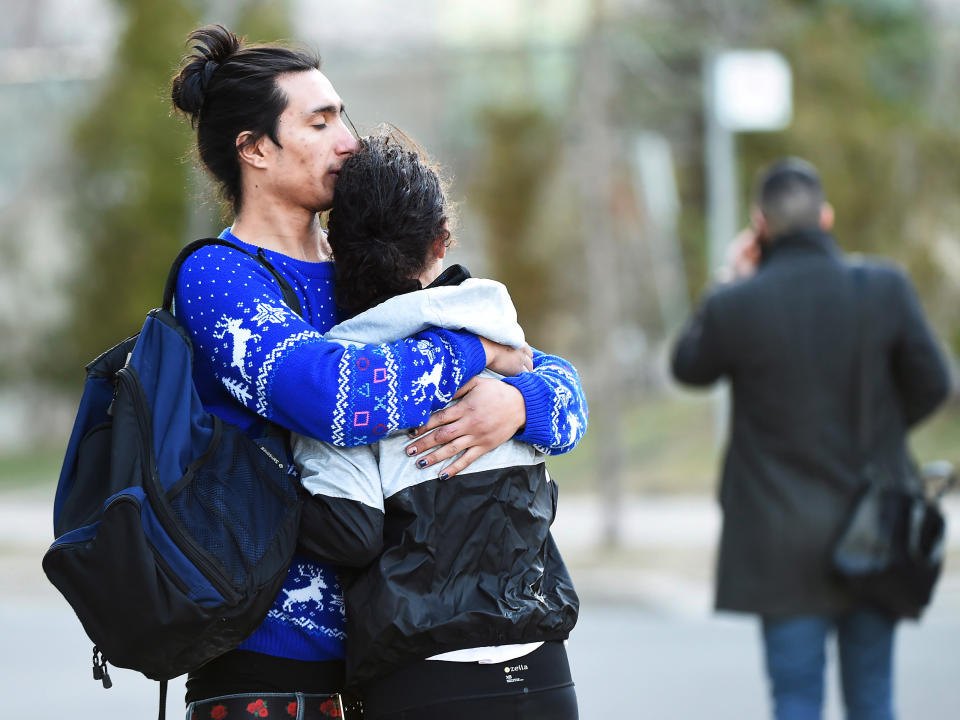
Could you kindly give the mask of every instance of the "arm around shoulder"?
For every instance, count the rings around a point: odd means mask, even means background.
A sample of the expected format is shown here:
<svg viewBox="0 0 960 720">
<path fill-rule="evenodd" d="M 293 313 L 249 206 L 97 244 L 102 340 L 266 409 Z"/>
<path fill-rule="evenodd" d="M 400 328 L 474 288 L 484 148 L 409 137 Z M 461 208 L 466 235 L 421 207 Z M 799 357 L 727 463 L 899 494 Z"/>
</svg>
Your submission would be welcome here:
<svg viewBox="0 0 960 720">
<path fill-rule="evenodd" d="M 396 429 L 424 424 L 432 411 L 441 408 L 463 383 L 482 370 L 486 359 L 481 343 L 473 334 L 444 330 L 427 331 L 396 343 L 347 346 L 328 340 L 284 304 L 279 285 L 256 260 L 216 245 L 196 252 L 184 262 L 177 284 L 177 315 L 192 337 L 196 362 L 205 365 L 213 379 L 251 412 L 296 432 L 346 446 L 367 444 Z"/>
<path fill-rule="evenodd" d="M 588 420 L 588 406 L 579 375 L 572 364 L 560 357 L 547 354 L 534 350 L 533 371 L 502 379 L 517 388 L 523 396 L 526 407 L 526 424 L 517 437 L 550 454 L 561 454 L 572 450 L 580 441 L 586 431 Z"/>
</svg>

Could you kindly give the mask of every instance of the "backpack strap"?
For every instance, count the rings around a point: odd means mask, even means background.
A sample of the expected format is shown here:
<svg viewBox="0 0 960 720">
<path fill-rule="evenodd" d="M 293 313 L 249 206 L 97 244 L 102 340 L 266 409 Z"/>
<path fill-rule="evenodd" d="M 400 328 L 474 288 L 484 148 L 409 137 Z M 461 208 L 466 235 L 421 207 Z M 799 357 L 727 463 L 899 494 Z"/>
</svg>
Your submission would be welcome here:
<svg viewBox="0 0 960 720">
<path fill-rule="evenodd" d="M 268 270 L 280 286 L 284 301 L 290 309 L 302 317 L 302 308 L 294 290 L 286 280 L 267 259 L 263 249 L 259 248 L 255 255 L 228 241 L 218 238 L 205 238 L 192 242 L 183 248 L 174 261 L 170 269 L 163 294 L 162 308 L 168 312 L 172 311 L 173 300 L 180 268 L 185 260 L 196 251 L 203 247 L 214 245 L 219 245 L 234 249 L 256 260 Z"/>
</svg>

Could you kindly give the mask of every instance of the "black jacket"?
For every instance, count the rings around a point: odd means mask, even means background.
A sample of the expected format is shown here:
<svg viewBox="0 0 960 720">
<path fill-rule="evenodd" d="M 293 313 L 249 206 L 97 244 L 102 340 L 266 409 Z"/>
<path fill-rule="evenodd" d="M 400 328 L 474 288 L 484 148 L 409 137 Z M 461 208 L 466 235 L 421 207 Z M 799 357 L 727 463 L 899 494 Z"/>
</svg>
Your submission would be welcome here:
<svg viewBox="0 0 960 720">
<path fill-rule="evenodd" d="M 477 459 L 466 471 L 444 481 L 437 478 L 440 466 L 419 470 L 403 450 L 410 440 L 403 432 L 387 435 L 374 445 L 343 449 L 295 434 L 292 442 L 304 484 L 314 497 L 304 510 L 303 519 L 314 531 L 301 536 L 314 552 L 340 564 L 347 618 L 347 681 L 353 689 L 404 665 L 450 651 L 488 646 L 521 644 L 566 638 L 577 620 L 578 598 L 549 530 L 557 508 L 557 488 L 548 475 L 542 451 L 514 438 Z M 493 340 L 517 346 L 523 339 L 509 295 L 500 283 L 471 279 L 393 298 L 335 327 L 328 334 L 343 341 L 363 341 L 410 334 L 409 322 L 463 327 Z M 426 372 L 412 392 L 438 392 Z"/>
<path fill-rule="evenodd" d="M 576 623 L 580 603 L 549 529 L 556 513 L 557 489 L 542 463 L 459 474 L 448 481 L 431 480 L 408 487 L 385 499 L 383 551 L 374 563 L 358 572 L 344 570 L 342 578 L 348 615 L 347 671 L 348 685 L 355 688 L 408 663 L 452 650 L 565 639 Z"/>
<path fill-rule="evenodd" d="M 894 267 L 866 262 L 864 286 L 856 292 L 850 266 L 827 234 L 809 230 L 783 237 L 768 248 L 757 274 L 746 280 L 717 288 L 708 295 L 676 343 L 672 371 L 681 382 L 705 386 L 725 376 L 732 382 L 731 430 L 723 466 L 720 499 L 724 519 L 718 562 L 716 604 L 719 609 L 750 612 L 771 616 L 842 611 L 853 602 L 831 576 L 827 558 L 859 487 L 856 435 L 856 396 L 858 380 L 857 324 L 858 302 L 865 301 L 867 324 L 861 331 L 870 359 L 869 394 L 873 432 L 871 454 L 889 468 L 910 462 L 906 441 L 907 430 L 934 410 L 950 391 L 947 369 L 908 278 Z"/>
</svg>

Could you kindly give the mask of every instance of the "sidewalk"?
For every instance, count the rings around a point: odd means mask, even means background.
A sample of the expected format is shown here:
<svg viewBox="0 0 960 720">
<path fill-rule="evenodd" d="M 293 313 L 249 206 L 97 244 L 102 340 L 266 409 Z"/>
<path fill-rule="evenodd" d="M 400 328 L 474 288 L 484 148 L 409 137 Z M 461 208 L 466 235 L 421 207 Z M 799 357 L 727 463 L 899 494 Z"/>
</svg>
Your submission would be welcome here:
<svg viewBox="0 0 960 720">
<path fill-rule="evenodd" d="M 641 605 L 672 613 L 702 616 L 710 612 L 713 559 L 720 528 L 720 511 L 712 496 L 631 496 L 619 504 L 621 545 L 611 550 L 603 545 L 604 516 L 601 499 L 593 495 L 562 495 L 553 533 L 583 598 Z M 21 491 L 0 495 L 0 593 L 29 594 L 38 582 L 47 585 L 39 564 L 43 553 L 52 540 L 52 498 L 48 492 Z M 952 588 L 960 585 L 960 495 L 948 497 L 943 505 L 948 518 L 948 562 L 938 595 L 949 595 L 949 605 L 960 612 L 960 589 L 955 593 Z"/>
<path fill-rule="evenodd" d="M 712 586 L 715 552 L 720 533 L 721 517 L 719 506 L 712 496 L 635 496 L 627 498 L 620 505 L 620 545 L 612 550 L 603 545 L 604 514 L 601 499 L 595 496 L 561 495 L 560 507 L 554 527 L 554 535 L 570 569 L 581 597 L 594 601 L 637 604 L 659 612 L 687 617 L 703 617 L 712 613 Z M 930 613 L 960 613 L 960 495 L 954 494 L 942 501 L 948 525 L 947 562 Z"/>
<path fill-rule="evenodd" d="M 602 505 L 596 497 L 564 495 L 554 530 L 582 598 L 580 620 L 569 642 L 583 720 L 636 715 L 636 697 L 642 696 L 643 715 L 662 719 L 701 717 L 729 720 L 766 716 L 767 703 L 754 619 L 744 616 L 715 616 L 711 610 L 712 563 L 720 516 L 711 497 L 635 497 L 622 502 L 623 546 L 613 551 L 602 547 Z M 131 670 L 110 668 L 115 687 L 106 693 L 90 676 L 90 644 L 68 605 L 43 576 L 39 561 L 51 539 L 51 491 L 0 495 L 0 626 L 9 652 L 0 657 L 0 673 L 7 687 L 18 689 L 4 706 L 9 716 L 50 720 L 80 714 L 105 720 L 156 716 L 157 686 Z M 960 569 L 946 573 L 924 623 L 905 623 L 898 640 L 898 703 L 904 717 L 953 718 L 959 702 L 956 649 L 960 636 Z M 182 718 L 184 678 L 172 680 L 166 718 Z M 830 674 L 825 720 L 841 718 L 835 671 Z M 951 545 L 956 550 L 960 523 L 960 503 L 951 498 L 948 510 L 953 526 Z M 700 692 L 689 692 L 691 678 L 695 679 Z M 57 692 L 43 695 L 50 686 Z"/>
</svg>

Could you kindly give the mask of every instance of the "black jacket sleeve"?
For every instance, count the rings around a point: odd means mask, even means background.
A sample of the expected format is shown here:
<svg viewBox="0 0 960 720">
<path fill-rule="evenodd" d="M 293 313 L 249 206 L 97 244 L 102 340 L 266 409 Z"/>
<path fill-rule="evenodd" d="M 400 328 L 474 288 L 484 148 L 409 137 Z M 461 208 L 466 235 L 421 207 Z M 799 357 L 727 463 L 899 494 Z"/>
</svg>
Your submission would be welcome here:
<svg viewBox="0 0 960 720">
<path fill-rule="evenodd" d="M 301 516 L 299 540 L 302 549 L 318 559 L 342 566 L 364 567 L 377 557 L 382 549 L 383 515 L 382 511 L 354 500 L 320 495 L 314 495 L 304 492 L 306 498 Z"/>
<path fill-rule="evenodd" d="M 691 385 L 704 386 L 712 384 L 728 372 L 727 359 L 724 351 L 722 333 L 718 326 L 717 309 L 717 299 L 715 295 L 708 295 L 701 302 L 676 341 L 672 355 L 672 373 L 678 381 Z"/>
<path fill-rule="evenodd" d="M 905 275 L 898 273 L 897 293 L 902 311 L 900 315 L 901 320 L 892 351 L 892 367 L 905 420 L 908 426 L 912 426 L 930 414 L 949 394 L 951 385 L 948 369 L 935 337 L 926 320 L 922 308 L 909 280 Z"/>
</svg>

